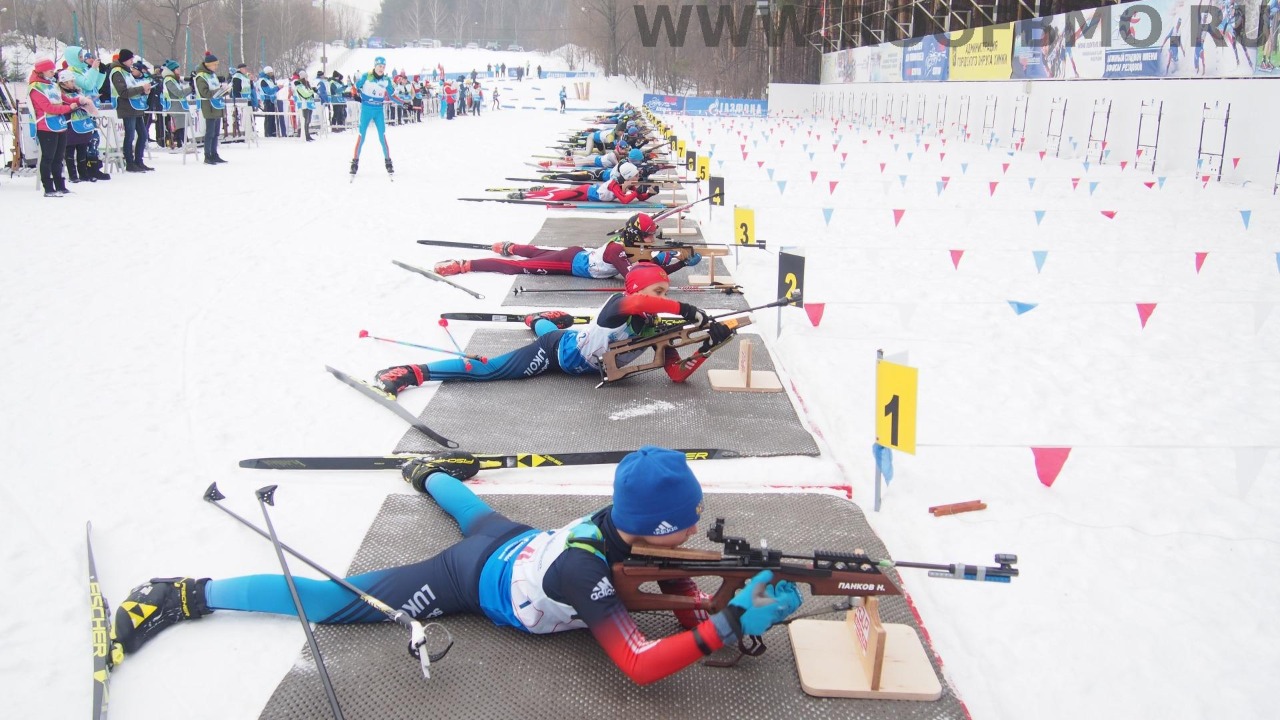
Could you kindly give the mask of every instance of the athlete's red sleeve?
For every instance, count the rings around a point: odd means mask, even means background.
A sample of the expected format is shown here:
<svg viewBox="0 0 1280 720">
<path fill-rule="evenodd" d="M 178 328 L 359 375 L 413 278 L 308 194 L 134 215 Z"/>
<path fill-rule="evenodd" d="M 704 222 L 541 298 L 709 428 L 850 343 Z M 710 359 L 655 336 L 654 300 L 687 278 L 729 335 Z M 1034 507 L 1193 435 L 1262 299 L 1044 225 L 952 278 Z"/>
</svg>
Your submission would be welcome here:
<svg viewBox="0 0 1280 720">
<path fill-rule="evenodd" d="M 603 259 L 616 269 L 618 275 L 625 277 L 632 265 L 628 256 L 622 243 L 612 241 L 607 243 L 602 253 Z"/>
<path fill-rule="evenodd" d="M 648 640 L 635 624 L 629 613 L 618 603 L 619 612 L 608 613 L 601 622 L 589 623 L 589 628 L 599 644 L 614 663 L 634 682 L 640 685 L 652 683 L 674 673 L 703 658 L 704 654 L 694 636 L 695 632 L 701 637 L 708 650 L 713 652 L 724 646 L 712 622 L 708 619 L 692 629 L 655 641 Z"/>
</svg>

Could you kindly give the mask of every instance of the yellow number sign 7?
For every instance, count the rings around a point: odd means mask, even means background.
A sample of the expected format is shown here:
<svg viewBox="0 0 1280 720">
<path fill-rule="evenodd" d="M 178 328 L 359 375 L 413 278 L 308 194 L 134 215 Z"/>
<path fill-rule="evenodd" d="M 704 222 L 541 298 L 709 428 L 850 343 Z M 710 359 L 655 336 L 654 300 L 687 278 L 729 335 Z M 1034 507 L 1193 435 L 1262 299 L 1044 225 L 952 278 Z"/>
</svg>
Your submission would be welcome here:
<svg viewBox="0 0 1280 720">
<path fill-rule="evenodd" d="M 916 443 L 916 421 L 918 369 L 885 361 L 878 361 L 876 375 L 876 440 L 879 444 L 915 455 Z"/>
</svg>

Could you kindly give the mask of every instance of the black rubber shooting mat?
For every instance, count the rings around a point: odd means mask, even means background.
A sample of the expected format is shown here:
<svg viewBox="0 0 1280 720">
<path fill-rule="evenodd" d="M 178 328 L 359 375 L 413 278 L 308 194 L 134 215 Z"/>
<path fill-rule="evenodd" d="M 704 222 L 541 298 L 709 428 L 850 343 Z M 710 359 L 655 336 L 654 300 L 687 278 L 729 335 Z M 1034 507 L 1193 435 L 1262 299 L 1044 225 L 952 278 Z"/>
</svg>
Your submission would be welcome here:
<svg viewBox="0 0 1280 720">
<path fill-rule="evenodd" d="M 701 447 L 733 450 L 745 456 L 819 455 L 817 444 L 798 418 L 787 393 L 720 392 L 712 389 L 706 371 L 711 368 L 736 369 L 740 342 L 753 342 L 753 369 L 770 370 L 774 367 L 762 339 L 741 333 L 714 354 L 683 384 L 672 383 L 662 368 L 634 375 L 597 389 L 598 375 L 572 376 L 553 371 L 528 379 L 487 382 L 444 381 L 420 416 L 425 424 L 468 449 L 489 453 L 594 451 L 635 449 L 644 444 L 686 448 Z M 476 330 L 465 352 L 493 357 L 531 342 L 534 335 L 520 325 L 520 329 Z M 434 451 L 440 447 L 412 428 L 398 442 L 395 452 Z"/>
<path fill-rule="evenodd" d="M 839 718 L 913 720 L 966 719 L 968 714 L 944 682 L 942 698 L 934 702 L 812 698 L 801 691 L 787 632 L 777 627 L 764 636 L 768 651 L 728 669 L 695 664 L 648 686 L 637 686 L 613 665 L 586 630 L 537 637 L 511 628 L 498 628 L 480 616 L 439 617 L 456 641 L 446 658 L 432 666 L 431 680 L 423 680 L 416 662 L 406 652 L 408 632 L 393 624 L 316 627 L 315 635 L 345 717 L 356 719 L 462 718 L 529 719 L 625 718 L 629 720 L 684 718 Z M 861 547 L 873 556 L 889 557 L 858 507 L 838 497 L 814 494 L 707 494 L 704 518 L 726 517 L 726 533 L 756 540 L 767 531 L 770 547 L 803 554 L 815 549 L 850 550 Z M 415 562 L 437 553 L 460 538 L 453 521 L 425 495 L 391 495 L 385 500 L 352 563 L 349 574 Z M 331 716 L 312 658 L 304 643 L 301 656 L 277 687 L 260 717 L 268 720 L 325 718 Z M 603 496 L 487 495 L 483 498 L 497 511 L 538 528 L 559 527 L 608 503 Z M 665 613 L 638 613 L 635 619 L 648 638 L 657 639 L 680 631 L 673 617 Z M 884 597 L 880 606 L 882 621 L 919 628 L 903 597 Z M 799 613 L 817 612 L 830 607 L 835 598 L 808 598 L 806 586 L 799 586 L 807 598 Z M 688 546 L 717 549 L 701 535 Z M 937 659 L 927 652 L 938 674 Z"/>
<path fill-rule="evenodd" d="M 597 247 L 606 241 L 609 233 L 622 227 L 629 216 L 620 215 L 616 218 L 602 219 L 578 218 L 548 218 L 529 244 L 545 247 L 565 247 L 577 245 L 588 248 Z M 609 296 L 605 293 L 539 293 L 517 295 L 508 292 L 503 301 L 504 306 L 529 306 L 567 308 L 598 307 Z M 560 275 L 520 275 L 515 277 L 512 288 L 521 287 L 528 289 L 553 288 L 590 288 L 594 287 L 621 288 L 621 282 L 618 278 L 599 280 Z M 710 309 L 738 310 L 750 307 L 741 293 L 730 295 L 721 292 L 699 291 L 694 292 L 673 290 L 668 294 L 671 298 Z M 670 277 L 672 286 L 688 285 L 690 276 L 708 274 L 708 263 L 715 262 L 716 277 L 732 277 L 722 258 L 705 258 L 697 267 L 679 270 Z M 698 236 L 681 236 L 669 238 L 674 241 L 694 244 L 702 238 Z M 695 222 L 685 222 L 685 227 L 696 227 Z"/>
</svg>

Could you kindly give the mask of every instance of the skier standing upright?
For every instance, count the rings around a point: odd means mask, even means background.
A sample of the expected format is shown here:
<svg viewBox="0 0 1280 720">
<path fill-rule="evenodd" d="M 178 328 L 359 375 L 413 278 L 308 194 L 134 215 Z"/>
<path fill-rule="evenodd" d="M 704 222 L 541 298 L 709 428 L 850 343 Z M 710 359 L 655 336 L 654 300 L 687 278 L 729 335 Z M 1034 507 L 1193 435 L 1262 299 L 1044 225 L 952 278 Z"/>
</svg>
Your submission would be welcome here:
<svg viewBox="0 0 1280 720">
<path fill-rule="evenodd" d="M 393 166 L 385 136 L 385 118 L 384 105 L 389 102 L 402 102 L 394 96 L 392 80 L 385 73 L 386 60 L 380 56 L 376 58 L 373 70 L 360 77 L 355 83 L 360 95 L 361 105 L 358 137 L 350 167 L 350 174 L 355 175 L 358 169 L 359 158 L 369 123 L 376 125 L 384 156 L 387 173 L 393 173 Z"/>
</svg>

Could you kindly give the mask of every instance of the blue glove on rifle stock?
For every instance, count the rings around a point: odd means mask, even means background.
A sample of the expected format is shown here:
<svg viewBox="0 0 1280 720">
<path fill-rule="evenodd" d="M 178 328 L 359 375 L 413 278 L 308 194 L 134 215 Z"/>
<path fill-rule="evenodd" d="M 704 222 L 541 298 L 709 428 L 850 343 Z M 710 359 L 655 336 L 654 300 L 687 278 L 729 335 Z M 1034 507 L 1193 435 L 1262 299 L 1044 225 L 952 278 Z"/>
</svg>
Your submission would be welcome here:
<svg viewBox="0 0 1280 720">
<path fill-rule="evenodd" d="M 794 584 L 788 581 L 781 581 L 773 585 L 768 585 L 773 576 L 771 570 L 763 570 L 737 592 L 726 608 L 711 618 L 725 645 L 737 643 L 744 637 L 763 635 L 770 627 L 782 621 L 800 607 L 802 600 Z"/>
</svg>

